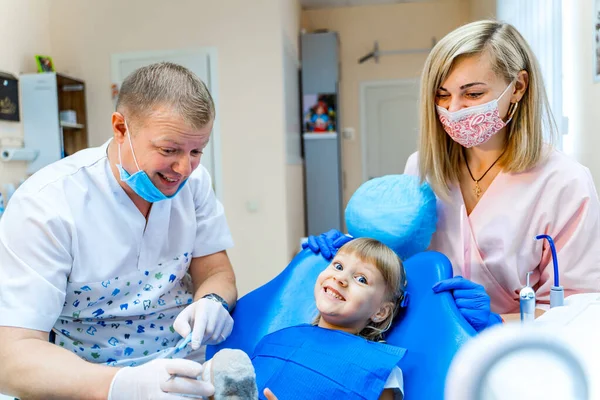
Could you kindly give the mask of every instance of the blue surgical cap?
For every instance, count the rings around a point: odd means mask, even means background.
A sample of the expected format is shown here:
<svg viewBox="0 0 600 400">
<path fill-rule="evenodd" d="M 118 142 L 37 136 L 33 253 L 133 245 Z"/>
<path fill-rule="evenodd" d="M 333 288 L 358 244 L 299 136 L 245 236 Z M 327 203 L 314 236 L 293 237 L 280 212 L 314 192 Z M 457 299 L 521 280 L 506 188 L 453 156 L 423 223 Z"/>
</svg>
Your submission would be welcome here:
<svg viewBox="0 0 600 400">
<path fill-rule="evenodd" d="M 402 260 L 427 249 L 436 227 L 437 217 L 435 196 L 429 184 L 420 182 L 419 177 L 408 175 L 389 175 L 369 180 L 361 185 L 350 199 L 345 211 L 346 222 L 349 234 L 356 238 L 361 237 L 369 237 L 380 241 L 395 251 Z"/>
</svg>

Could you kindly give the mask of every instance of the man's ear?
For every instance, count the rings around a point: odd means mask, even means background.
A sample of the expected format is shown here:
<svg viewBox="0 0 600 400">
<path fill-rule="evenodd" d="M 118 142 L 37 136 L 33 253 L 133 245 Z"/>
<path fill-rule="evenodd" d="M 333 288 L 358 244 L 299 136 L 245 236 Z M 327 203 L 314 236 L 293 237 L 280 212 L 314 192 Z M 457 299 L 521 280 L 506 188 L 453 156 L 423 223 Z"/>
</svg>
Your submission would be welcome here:
<svg viewBox="0 0 600 400">
<path fill-rule="evenodd" d="M 112 118 L 111 122 L 115 141 L 119 144 L 121 144 L 124 142 L 127 129 L 125 125 L 125 118 L 120 112 L 115 112 L 112 114 Z"/>
<path fill-rule="evenodd" d="M 392 313 L 394 308 L 394 304 L 393 303 L 388 301 L 388 302 L 383 303 L 382 305 L 377 312 L 373 315 L 372 314 L 371 320 L 376 323 L 382 322 L 383 321 L 389 317 Z"/>
</svg>

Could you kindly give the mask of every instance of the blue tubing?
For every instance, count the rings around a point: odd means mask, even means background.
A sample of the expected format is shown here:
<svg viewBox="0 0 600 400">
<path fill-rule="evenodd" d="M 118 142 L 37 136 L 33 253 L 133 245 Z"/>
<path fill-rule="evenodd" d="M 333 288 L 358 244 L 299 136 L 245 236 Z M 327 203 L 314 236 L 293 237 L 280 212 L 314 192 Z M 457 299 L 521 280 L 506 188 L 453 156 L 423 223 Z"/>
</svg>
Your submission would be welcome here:
<svg viewBox="0 0 600 400">
<path fill-rule="evenodd" d="M 552 255 L 554 271 L 554 286 L 556 287 L 560 287 L 559 282 L 558 261 L 554 242 L 551 236 L 543 234 L 541 235 L 537 235 L 536 238 L 537 240 L 542 239 L 546 239 L 548 240 Z"/>
</svg>

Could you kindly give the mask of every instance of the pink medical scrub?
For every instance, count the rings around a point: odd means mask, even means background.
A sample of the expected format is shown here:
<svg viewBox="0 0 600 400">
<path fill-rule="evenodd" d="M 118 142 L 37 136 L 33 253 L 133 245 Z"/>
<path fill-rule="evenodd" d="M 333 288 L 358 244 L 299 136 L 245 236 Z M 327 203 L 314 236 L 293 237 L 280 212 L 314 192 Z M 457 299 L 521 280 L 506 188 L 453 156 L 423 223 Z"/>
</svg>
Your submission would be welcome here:
<svg viewBox="0 0 600 400">
<path fill-rule="evenodd" d="M 551 252 L 546 240 L 535 240 L 536 235 L 547 234 L 553 237 L 556 247 L 559 264 L 559 284 L 565 288 L 565 297 L 571 294 L 585 292 L 600 292 L 600 206 L 597 193 L 589 170 L 560 152 L 553 149 L 547 159 L 531 170 L 521 173 L 499 173 L 468 216 L 459 184 L 451 185 L 450 201 L 437 200 L 438 219 L 437 230 L 432 238 L 430 249 L 444 253 L 452 263 L 455 276 L 459 275 L 483 285 L 491 298 L 491 309 L 498 314 L 519 312 L 518 293 L 525 285 L 527 272 L 533 271 L 530 282 L 536 292 L 538 308 L 548 308 L 550 287 L 555 283 Z M 405 174 L 418 175 L 418 154 L 414 153 L 408 160 L 405 170 Z"/>
</svg>

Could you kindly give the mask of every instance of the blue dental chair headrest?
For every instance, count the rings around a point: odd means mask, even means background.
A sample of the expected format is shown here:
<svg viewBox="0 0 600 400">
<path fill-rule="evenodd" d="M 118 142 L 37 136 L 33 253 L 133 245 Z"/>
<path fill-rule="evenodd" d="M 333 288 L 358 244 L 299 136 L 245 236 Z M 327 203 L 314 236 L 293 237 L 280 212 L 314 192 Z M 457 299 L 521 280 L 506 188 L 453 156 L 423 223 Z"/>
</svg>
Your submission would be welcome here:
<svg viewBox="0 0 600 400">
<path fill-rule="evenodd" d="M 408 175 L 389 175 L 369 180 L 361 185 L 353 195 L 349 201 L 345 211 L 345 219 L 349 234 L 354 237 L 369 237 L 377 239 L 395 251 L 402 260 L 406 260 L 411 256 L 428 248 L 432 235 L 436 228 L 437 217 L 435 193 L 427 183 L 421 183 L 419 177 Z"/>
<path fill-rule="evenodd" d="M 461 345 L 476 333 L 459 312 L 450 293 L 446 292 L 436 294 L 430 289 L 438 281 L 452 277 L 452 267 L 446 256 L 436 252 L 423 252 L 428 245 L 435 226 L 435 199 L 430 200 L 431 189 L 410 177 L 396 175 L 372 180 L 362 185 L 350 201 L 346 210 L 347 224 L 354 236 L 371 237 L 381 241 L 391 247 L 401 256 L 410 257 L 404 262 L 410 295 L 410 301 L 401 318 L 394 323 L 386 338 L 388 344 L 397 345 L 408 350 L 399 365 L 403 371 L 404 379 L 405 399 L 443 399 L 444 383 L 452 358 Z M 240 349 L 251 355 L 259 341 L 266 335 L 282 328 L 311 322 L 317 314 L 313 292 L 314 285 L 319 274 L 330 263 L 319 254 L 315 255 L 308 248 L 299 253 L 283 271 L 271 281 L 241 298 L 233 311 L 234 327 L 231 335 L 227 340 L 216 346 L 207 346 L 206 358 L 210 359 L 221 348 L 233 348 Z M 428 212 L 421 212 L 417 207 L 424 207 Z M 410 212 L 411 217 L 405 217 L 401 214 Z M 386 214 L 388 218 L 383 218 L 380 214 Z"/>
</svg>

